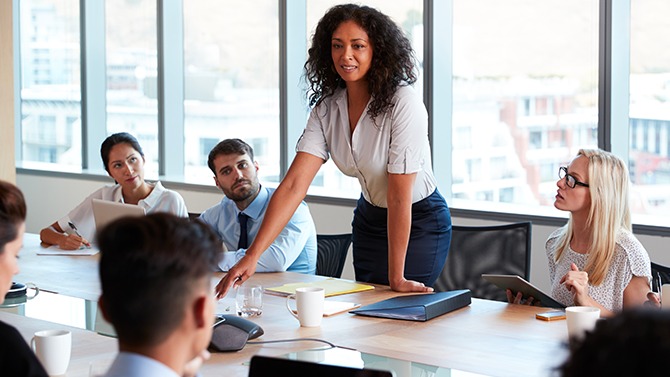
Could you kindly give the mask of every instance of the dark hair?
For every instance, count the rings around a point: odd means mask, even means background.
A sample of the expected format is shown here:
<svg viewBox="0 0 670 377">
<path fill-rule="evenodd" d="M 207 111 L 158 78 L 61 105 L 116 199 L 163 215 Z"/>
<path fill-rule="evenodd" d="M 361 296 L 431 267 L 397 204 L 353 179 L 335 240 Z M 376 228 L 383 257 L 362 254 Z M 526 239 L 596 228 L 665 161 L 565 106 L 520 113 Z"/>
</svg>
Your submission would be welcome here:
<svg viewBox="0 0 670 377">
<path fill-rule="evenodd" d="M 351 20 L 367 32 L 373 49 L 371 65 L 366 77 L 372 98 L 369 108 L 369 113 L 373 119 L 391 106 L 393 97 L 398 86 L 412 84 L 418 79 L 415 70 L 416 59 L 410 42 L 403 32 L 394 21 L 374 8 L 352 4 L 345 4 L 331 7 L 318 23 L 308 53 L 308 58 L 304 66 L 304 75 L 309 86 L 308 91 L 309 106 L 316 106 L 324 99 L 334 94 L 335 90 L 347 86 L 334 68 L 331 53 L 332 35 L 342 22 Z"/>
<path fill-rule="evenodd" d="M 135 137 L 130 134 L 126 132 L 119 132 L 121 133 L 116 133 L 109 136 L 102 143 L 100 151 L 105 170 L 109 173 L 109 167 L 108 169 L 109 159 L 109 155 L 113 147 L 118 144 L 123 143 L 127 143 L 134 149 L 143 157 L 144 157 L 143 151 L 139 143 Z"/>
<path fill-rule="evenodd" d="M 21 224 L 25 222 L 27 210 L 24 197 L 21 191 L 14 184 L 0 180 L 0 255 L 4 252 L 6 243 L 16 240 Z"/>
<path fill-rule="evenodd" d="M 210 152 L 208 156 L 208 166 L 216 176 L 216 173 L 214 164 L 214 160 L 218 156 L 222 154 L 227 155 L 233 154 L 242 155 L 246 153 L 250 158 L 253 163 L 254 157 L 253 148 L 241 139 L 233 138 L 231 139 L 226 139 L 218 143 Z"/>
<path fill-rule="evenodd" d="M 570 355 L 563 365 L 558 368 L 562 376 L 568 377 L 575 376 L 594 376 L 598 375 L 607 376 L 646 376 L 665 375 L 668 371 L 664 360 L 670 352 L 670 312 L 646 307 L 623 311 L 612 318 L 599 320 L 594 330 L 586 335 L 583 339 L 572 346 Z"/>
<path fill-rule="evenodd" d="M 155 213 L 140 217 L 129 217 L 118 219 L 99 230 L 97 237 L 101 254 L 99 270 L 102 292 L 101 305 L 115 329 L 121 342 L 128 345 L 141 346 L 153 346 L 164 340 L 183 320 L 184 310 L 193 292 L 205 278 L 208 286 L 210 275 L 216 268 L 222 253 L 221 242 L 209 226 L 199 221 L 192 221 L 166 213 Z"/>
</svg>

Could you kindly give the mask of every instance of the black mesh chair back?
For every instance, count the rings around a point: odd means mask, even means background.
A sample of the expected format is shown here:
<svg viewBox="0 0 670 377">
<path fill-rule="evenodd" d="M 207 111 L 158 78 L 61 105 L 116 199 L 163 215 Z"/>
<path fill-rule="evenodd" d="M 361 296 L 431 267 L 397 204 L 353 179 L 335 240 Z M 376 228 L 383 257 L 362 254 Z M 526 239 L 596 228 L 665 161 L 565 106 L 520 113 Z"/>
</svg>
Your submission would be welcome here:
<svg viewBox="0 0 670 377">
<path fill-rule="evenodd" d="M 482 278 L 481 274 L 496 274 L 519 275 L 528 281 L 530 273 L 531 231 L 531 221 L 510 224 L 493 226 L 452 226 L 452 239 L 447 259 L 444 267 L 433 287 L 437 292 L 461 289 L 469 289 L 473 297 L 502 301 L 507 301 L 505 291 Z"/>
<path fill-rule="evenodd" d="M 662 265 L 651 262 L 652 279 L 661 285 L 666 284 L 670 284 L 670 268 Z"/>
<path fill-rule="evenodd" d="M 331 235 L 317 234 L 317 260 L 316 275 L 340 278 L 342 273 L 349 248 L 352 242 L 352 236 L 350 232 L 347 234 L 337 234 Z"/>
</svg>

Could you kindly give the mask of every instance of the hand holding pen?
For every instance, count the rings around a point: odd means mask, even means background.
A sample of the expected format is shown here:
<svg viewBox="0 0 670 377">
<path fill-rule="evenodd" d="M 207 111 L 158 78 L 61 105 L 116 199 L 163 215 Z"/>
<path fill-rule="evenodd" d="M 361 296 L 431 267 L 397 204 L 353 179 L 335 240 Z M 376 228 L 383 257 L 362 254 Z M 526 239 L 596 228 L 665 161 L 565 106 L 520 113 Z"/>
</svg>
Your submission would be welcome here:
<svg viewBox="0 0 670 377">
<path fill-rule="evenodd" d="M 70 234 L 67 237 L 64 242 L 60 244 L 61 249 L 73 250 L 85 247 L 91 247 L 90 243 L 80 234 L 77 228 L 74 223 L 70 221 L 68 224 L 75 234 L 74 235 Z"/>
<path fill-rule="evenodd" d="M 661 295 L 662 283 L 660 273 L 656 272 L 656 274 L 652 274 L 652 290 L 647 295 L 647 300 L 645 303 L 646 306 L 650 306 L 660 308 L 661 306 Z"/>
</svg>

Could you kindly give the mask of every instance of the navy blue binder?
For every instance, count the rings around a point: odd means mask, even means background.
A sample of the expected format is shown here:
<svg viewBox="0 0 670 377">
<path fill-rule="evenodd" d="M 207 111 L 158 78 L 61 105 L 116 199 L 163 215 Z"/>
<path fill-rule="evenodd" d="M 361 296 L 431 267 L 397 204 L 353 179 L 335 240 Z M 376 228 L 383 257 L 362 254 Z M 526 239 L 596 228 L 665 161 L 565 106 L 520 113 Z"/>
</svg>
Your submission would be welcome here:
<svg viewBox="0 0 670 377">
<path fill-rule="evenodd" d="M 419 321 L 425 321 L 471 304 L 471 291 L 467 290 L 458 290 L 425 294 L 418 294 L 399 296 L 385 300 L 350 311 L 350 313 L 367 316 L 396 319 Z"/>
</svg>

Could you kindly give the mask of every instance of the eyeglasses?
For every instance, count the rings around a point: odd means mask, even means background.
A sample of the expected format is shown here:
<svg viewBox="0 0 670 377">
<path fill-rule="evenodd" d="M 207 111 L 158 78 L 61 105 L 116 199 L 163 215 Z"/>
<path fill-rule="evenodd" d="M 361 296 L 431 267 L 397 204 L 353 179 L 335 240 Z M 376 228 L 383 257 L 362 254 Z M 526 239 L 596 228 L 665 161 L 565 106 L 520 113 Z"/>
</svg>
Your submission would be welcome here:
<svg viewBox="0 0 670 377">
<path fill-rule="evenodd" d="M 586 183 L 579 181 L 572 175 L 567 172 L 567 167 L 560 167 L 559 170 L 559 176 L 560 180 L 565 178 L 566 183 L 568 187 L 573 188 L 577 185 L 585 187 L 589 187 L 590 186 Z"/>
</svg>

